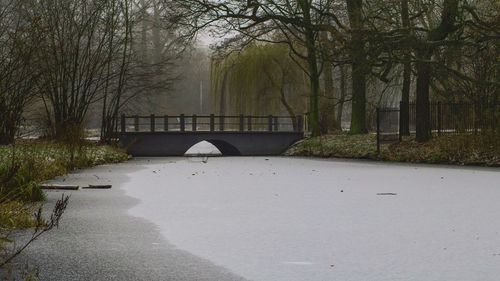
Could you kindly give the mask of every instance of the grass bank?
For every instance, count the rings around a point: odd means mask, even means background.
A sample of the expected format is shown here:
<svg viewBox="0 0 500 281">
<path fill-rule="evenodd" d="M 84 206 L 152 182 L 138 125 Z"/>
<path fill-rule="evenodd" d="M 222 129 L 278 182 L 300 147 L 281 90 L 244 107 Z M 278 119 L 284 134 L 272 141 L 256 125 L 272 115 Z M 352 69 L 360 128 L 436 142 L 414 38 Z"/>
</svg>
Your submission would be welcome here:
<svg viewBox="0 0 500 281">
<path fill-rule="evenodd" d="M 38 233 L 51 229 L 58 221 L 65 207 L 65 202 L 61 201 L 64 206 L 59 207 L 62 211 L 53 213 L 49 222 L 45 221 L 40 215 L 42 202 L 45 196 L 39 186 L 41 182 L 66 174 L 76 169 L 86 168 L 102 164 L 122 162 L 128 160 L 128 155 L 122 150 L 108 146 L 102 146 L 90 143 L 82 143 L 78 145 L 68 145 L 51 142 L 22 142 L 15 145 L 0 146 L 0 265 L 15 253 L 8 245 L 14 242 L 11 237 L 16 230 L 36 227 Z M 2 269 L 0 266 L 0 274 Z"/>
<path fill-rule="evenodd" d="M 367 159 L 386 161 L 419 163 L 442 164 L 488 166 L 500 167 L 500 136 L 497 134 L 483 135 L 460 135 L 438 136 L 426 143 L 419 143 L 410 138 L 405 139 L 400 143 L 382 146 L 381 153 L 377 155 L 376 146 L 376 137 L 374 134 L 364 135 L 355 135 L 342 134 L 338 135 L 330 135 L 307 139 L 298 143 L 290 148 L 285 154 L 291 156 L 333 157 L 340 158 Z"/>
<path fill-rule="evenodd" d="M 51 179 L 57 176 L 63 175 L 75 169 L 85 168 L 108 163 L 117 163 L 127 160 L 127 155 L 124 151 L 108 146 L 103 146 L 87 143 L 82 145 L 74 146 L 48 142 L 41 143 L 37 142 L 25 142 L 20 144 L 7 146 L 0 146 L 0 196 L 11 193 L 15 191 L 19 199 L 26 201 L 38 201 L 44 198 L 38 187 L 38 185 L 43 181 Z"/>
</svg>

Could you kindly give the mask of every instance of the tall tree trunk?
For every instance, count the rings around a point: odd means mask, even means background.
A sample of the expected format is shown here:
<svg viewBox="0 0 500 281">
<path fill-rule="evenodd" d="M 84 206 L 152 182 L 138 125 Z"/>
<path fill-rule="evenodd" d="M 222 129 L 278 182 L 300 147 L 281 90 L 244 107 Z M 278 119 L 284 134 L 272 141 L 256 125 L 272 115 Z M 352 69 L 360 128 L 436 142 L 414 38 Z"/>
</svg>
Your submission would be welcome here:
<svg viewBox="0 0 500 281">
<path fill-rule="evenodd" d="M 323 61 L 323 69 L 324 91 L 323 98 L 320 102 L 320 111 L 321 129 L 322 133 L 327 133 L 331 131 L 339 130 L 340 126 L 336 118 L 336 97 L 334 88 L 333 71 L 333 65 L 328 57 Z M 326 32 L 321 32 L 321 40 L 326 43 L 328 41 L 328 37 Z"/>
<path fill-rule="evenodd" d="M 320 126 L 319 105 L 320 83 L 320 72 L 318 67 L 317 45 L 315 33 L 312 26 L 311 13 L 311 9 L 312 3 L 308 0 L 298 0 L 298 3 L 304 15 L 305 29 L 305 43 L 307 51 L 307 60 L 309 72 L 310 84 L 310 88 L 311 90 L 309 100 L 309 126 L 312 136 L 319 136 L 321 133 Z"/>
<path fill-rule="evenodd" d="M 402 92 L 400 113 L 401 123 L 401 131 L 402 135 L 410 136 L 410 127 L 409 129 L 410 121 L 410 104 L 411 78 L 411 57 L 409 52 L 404 54 L 403 71 L 403 79 Z M 403 28 L 408 29 L 410 28 L 409 7 L 408 0 L 401 0 L 401 6 L 402 22 Z M 409 34 L 408 30 L 406 33 Z"/>
<path fill-rule="evenodd" d="M 440 25 L 430 31 L 426 42 L 420 43 L 416 52 L 418 61 L 417 64 L 417 72 L 416 113 L 417 117 L 416 130 L 416 140 L 419 142 L 425 142 L 431 140 L 430 98 L 429 94 L 432 70 L 431 60 L 434 53 L 434 49 L 429 43 L 439 41 L 446 39 L 456 28 L 455 23 L 458 13 L 458 6 L 459 0 L 444 0 Z"/>
<path fill-rule="evenodd" d="M 432 70 L 431 65 L 427 61 L 431 59 L 431 55 L 427 54 L 422 54 L 418 53 L 417 72 L 416 107 L 416 140 L 420 142 L 428 141 L 431 137 L 430 103 L 430 93 L 431 72 Z"/>
<path fill-rule="evenodd" d="M 326 133 L 332 131 L 339 130 L 340 128 L 337 118 L 336 111 L 336 105 L 337 101 L 334 89 L 333 74 L 333 68 L 331 63 L 327 61 L 324 66 L 324 96 L 322 102 L 320 106 L 321 122 L 322 131 Z"/>
<path fill-rule="evenodd" d="M 401 131 L 402 135 L 409 136 L 410 134 L 410 102 L 411 80 L 411 63 L 409 62 L 409 58 L 405 58 L 406 62 L 405 60 L 403 67 L 403 81 L 402 90 L 401 105 L 400 112 L 401 124 L 402 126 Z"/>
<path fill-rule="evenodd" d="M 319 103 L 320 81 L 320 76 L 317 64 L 316 49 L 308 47 L 308 58 L 310 77 L 311 88 L 311 92 L 309 102 L 309 124 L 312 136 L 319 136 L 321 133 L 319 123 Z"/>
<path fill-rule="evenodd" d="M 369 71 L 366 59 L 365 43 L 362 32 L 363 32 L 363 14 L 362 10 L 363 4 L 363 0 L 346 0 L 347 4 L 349 20 L 350 22 L 352 33 L 350 48 L 350 55 L 352 63 L 352 107 L 351 128 L 350 130 L 351 134 L 363 134 L 368 133 L 366 121 L 366 76 Z"/>
<path fill-rule="evenodd" d="M 346 81 L 347 79 L 346 74 L 346 70 L 344 65 L 340 66 L 340 95 L 337 113 L 337 119 L 340 129 L 342 129 L 342 122 L 345 99 L 347 95 L 347 85 Z"/>
</svg>

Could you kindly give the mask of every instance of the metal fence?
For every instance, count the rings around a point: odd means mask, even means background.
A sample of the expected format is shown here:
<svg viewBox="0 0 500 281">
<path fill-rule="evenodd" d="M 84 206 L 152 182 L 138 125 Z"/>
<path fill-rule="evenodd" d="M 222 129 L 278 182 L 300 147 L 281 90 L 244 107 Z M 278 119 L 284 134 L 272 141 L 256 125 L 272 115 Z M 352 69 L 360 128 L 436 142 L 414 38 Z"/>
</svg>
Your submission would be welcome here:
<svg viewBox="0 0 500 281">
<path fill-rule="evenodd" d="M 431 102 L 430 107 L 431 132 L 439 135 L 444 134 L 478 133 L 484 131 L 494 131 L 500 129 L 500 104 L 460 103 L 450 103 Z M 404 111 L 401 112 L 402 120 L 401 126 L 402 132 L 414 133 L 416 130 L 416 104 L 411 102 L 408 106 L 409 114 L 409 118 L 408 122 L 404 122 Z M 406 106 L 401 102 L 401 109 L 405 110 Z M 409 126 L 407 129 L 403 126 Z"/>
<path fill-rule="evenodd" d="M 396 108 L 377 108 L 376 116 L 377 144 L 377 152 L 381 152 L 380 151 L 381 144 L 390 143 L 394 143 L 400 141 L 401 134 L 400 133 L 400 109 Z"/>
<path fill-rule="evenodd" d="M 205 115 L 201 116 L 193 115 L 181 115 L 177 116 L 170 116 L 166 115 L 160 116 L 155 115 L 145 116 L 128 116 L 122 115 L 120 119 L 120 130 L 122 133 L 133 132 L 205 132 L 228 131 L 242 131 L 259 132 L 263 131 L 274 132 L 302 132 L 304 129 L 304 120 L 303 116 L 289 117 L 268 115 L 270 116 L 246 116 L 242 115 L 236 116 L 225 116 Z"/>
<path fill-rule="evenodd" d="M 436 135 L 455 134 L 476 134 L 480 133 L 500 131 L 500 104 L 482 103 L 452 103 L 432 102 L 430 105 L 430 111 L 431 133 Z M 416 104 L 413 102 L 406 105 L 402 101 L 399 108 L 377 108 L 377 148 L 380 152 L 380 145 L 386 143 L 391 143 L 400 141 L 402 135 L 410 135 L 416 133 Z"/>
</svg>

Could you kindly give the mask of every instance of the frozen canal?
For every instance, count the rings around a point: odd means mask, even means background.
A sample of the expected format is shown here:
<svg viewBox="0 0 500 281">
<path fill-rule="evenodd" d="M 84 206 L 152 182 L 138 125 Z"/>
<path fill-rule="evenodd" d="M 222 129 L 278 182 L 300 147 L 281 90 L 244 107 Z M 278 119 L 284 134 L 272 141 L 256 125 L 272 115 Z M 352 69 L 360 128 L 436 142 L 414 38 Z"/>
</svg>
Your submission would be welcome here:
<svg viewBox="0 0 500 281">
<path fill-rule="evenodd" d="M 129 180 L 118 186 L 129 196 L 140 201 L 128 211 L 131 216 L 143 218 L 157 226 L 162 236 L 176 248 L 208 261 L 248 280 L 263 281 L 309 281 L 410 280 L 443 281 L 498 280 L 500 273 L 500 174 L 498 169 L 483 169 L 391 164 L 358 161 L 320 160 L 293 158 L 199 158 L 138 159 L 124 165 L 136 165 L 141 167 L 128 173 Z"/>
</svg>

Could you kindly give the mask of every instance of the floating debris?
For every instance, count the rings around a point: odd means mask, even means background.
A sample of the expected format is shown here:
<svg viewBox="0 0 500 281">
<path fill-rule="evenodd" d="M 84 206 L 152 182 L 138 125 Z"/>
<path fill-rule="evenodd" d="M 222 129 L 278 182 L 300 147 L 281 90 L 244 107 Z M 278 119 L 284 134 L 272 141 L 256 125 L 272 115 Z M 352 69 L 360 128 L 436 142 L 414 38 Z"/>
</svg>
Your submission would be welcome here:
<svg viewBox="0 0 500 281">
<path fill-rule="evenodd" d="M 76 185 L 68 185 L 50 184 L 43 184 L 39 186 L 41 187 L 40 188 L 44 190 L 78 190 L 80 186 Z"/>
<path fill-rule="evenodd" d="M 111 189 L 112 187 L 112 185 L 90 185 L 87 187 L 83 187 L 83 189 Z"/>
</svg>

